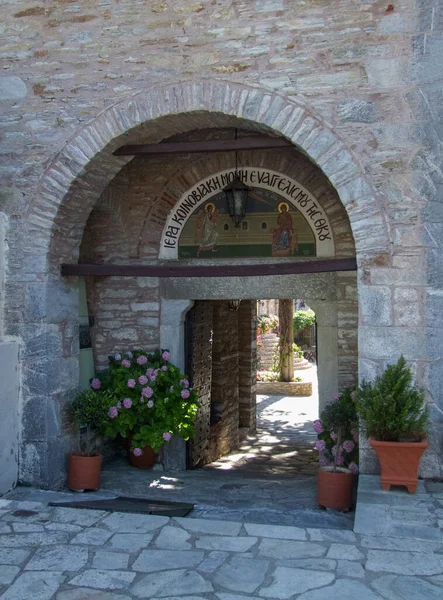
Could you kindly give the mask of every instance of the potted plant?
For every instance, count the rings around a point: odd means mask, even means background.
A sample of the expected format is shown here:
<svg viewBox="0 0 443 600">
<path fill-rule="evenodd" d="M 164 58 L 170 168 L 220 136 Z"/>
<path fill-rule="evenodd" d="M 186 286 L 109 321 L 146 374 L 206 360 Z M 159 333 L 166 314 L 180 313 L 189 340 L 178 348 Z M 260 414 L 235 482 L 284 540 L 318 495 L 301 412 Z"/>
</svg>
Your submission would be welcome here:
<svg viewBox="0 0 443 600">
<path fill-rule="evenodd" d="M 428 410 L 425 404 L 424 392 L 412 384 L 411 370 L 407 366 L 405 359 L 402 355 L 396 364 L 388 366 L 381 376 L 377 377 L 374 382 L 363 382 L 358 390 L 358 411 L 365 431 L 380 461 L 382 490 L 389 490 L 392 485 L 405 485 L 410 493 L 415 493 L 418 482 L 418 468 L 421 457 L 428 445 L 426 438 L 426 429 L 428 421 Z"/>
<path fill-rule="evenodd" d="M 139 468 L 152 468 L 160 447 L 170 440 L 173 435 L 187 440 L 194 435 L 194 423 L 198 409 L 197 392 L 191 389 L 187 377 L 176 367 L 169 362 L 170 356 L 168 350 L 150 353 L 139 350 L 133 352 L 128 352 L 123 356 L 119 354 L 109 357 L 109 369 L 96 375 L 101 388 L 112 393 L 114 401 L 110 407 L 102 430 L 105 436 L 112 438 L 120 437 L 127 441 L 129 460 L 132 465 Z"/>
<path fill-rule="evenodd" d="M 102 457 L 98 449 L 99 438 L 98 433 L 106 417 L 111 398 L 111 394 L 94 389 L 98 380 L 92 380 L 93 389 L 80 392 L 70 406 L 70 414 L 72 422 L 78 432 L 78 451 L 70 453 L 68 468 L 68 487 L 74 491 L 97 490 L 100 486 L 100 474 Z"/>
<path fill-rule="evenodd" d="M 336 395 L 321 413 L 321 419 L 314 422 L 314 428 L 318 437 L 315 447 L 320 452 L 319 463 L 317 498 L 318 503 L 323 507 L 346 511 L 352 507 L 353 495 L 354 475 L 358 474 L 358 418 L 352 389 L 348 388 L 341 394 Z"/>
</svg>

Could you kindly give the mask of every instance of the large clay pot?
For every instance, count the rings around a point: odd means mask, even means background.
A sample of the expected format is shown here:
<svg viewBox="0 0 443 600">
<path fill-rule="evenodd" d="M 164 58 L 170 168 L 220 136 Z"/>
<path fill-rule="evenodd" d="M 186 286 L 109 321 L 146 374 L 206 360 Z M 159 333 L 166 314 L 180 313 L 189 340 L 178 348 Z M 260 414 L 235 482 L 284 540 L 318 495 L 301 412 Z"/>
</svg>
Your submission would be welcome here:
<svg viewBox="0 0 443 600">
<path fill-rule="evenodd" d="M 427 440 L 420 442 L 388 442 L 380 441 L 370 438 L 370 444 L 374 449 L 380 462 L 381 472 L 381 479 L 382 489 L 388 491 L 392 485 L 402 485 L 407 487 L 408 492 L 412 494 L 416 492 L 418 481 L 418 469 L 420 460 L 423 453 L 428 446 Z"/>
<path fill-rule="evenodd" d="M 135 467 L 139 469 L 152 469 L 155 463 L 157 456 L 157 454 L 149 445 L 142 449 L 142 453 L 140 456 L 136 456 L 131 452 L 129 444 L 128 452 L 128 456 L 131 466 Z"/>
<path fill-rule="evenodd" d="M 353 501 L 353 492 L 354 476 L 352 472 L 347 469 L 339 468 L 334 472 L 332 467 L 321 467 L 318 472 L 317 502 L 321 506 L 328 508 L 339 510 L 348 510 L 352 507 Z"/>
<path fill-rule="evenodd" d="M 91 456 L 87 456 L 80 454 L 70 453 L 69 457 L 68 474 L 68 488 L 74 491 L 82 492 L 86 490 L 98 490 L 100 487 L 100 476 L 102 457 L 101 455 Z"/>
</svg>

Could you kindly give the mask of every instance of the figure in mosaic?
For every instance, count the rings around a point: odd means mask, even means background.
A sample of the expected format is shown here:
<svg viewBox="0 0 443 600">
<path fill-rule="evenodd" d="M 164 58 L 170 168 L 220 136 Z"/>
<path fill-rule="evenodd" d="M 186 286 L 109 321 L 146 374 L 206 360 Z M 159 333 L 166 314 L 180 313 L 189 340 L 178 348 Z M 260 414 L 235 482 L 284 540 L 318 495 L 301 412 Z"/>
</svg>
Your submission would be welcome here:
<svg viewBox="0 0 443 600">
<path fill-rule="evenodd" d="M 285 256 L 293 253 L 298 247 L 296 231 L 293 228 L 293 224 L 291 215 L 289 212 L 289 205 L 285 202 L 281 202 L 278 206 L 279 215 L 277 219 L 277 223 L 278 227 L 272 230 L 272 256 Z"/>
<path fill-rule="evenodd" d="M 195 233 L 195 242 L 199 244 L 197 252 L 197 257 L 199 257 L 201 251 L 209 251 L 216 252 L 215 247 L 218 237 L 217 228 L 218 212 L 213 203 L 207 203 L 198 218 Z"/>
</svg>

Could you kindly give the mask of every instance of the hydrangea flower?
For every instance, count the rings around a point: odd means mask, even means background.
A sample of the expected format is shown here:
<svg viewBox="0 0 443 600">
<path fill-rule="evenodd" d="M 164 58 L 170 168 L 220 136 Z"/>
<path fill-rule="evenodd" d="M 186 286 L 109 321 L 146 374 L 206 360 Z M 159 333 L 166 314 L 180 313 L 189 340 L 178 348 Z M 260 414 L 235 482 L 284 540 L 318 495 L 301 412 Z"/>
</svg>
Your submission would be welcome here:
<svg viewBox="0 0 443 600">
<path fill-rule="evenodd" d="M 168 351 L 164 351 L 161 356 L 162 356 L 162 359 L 166 361 L 169 361 L 170 357 L 170 353 Z"/>
<path fill-rule="evenodd" d="M 146 356 L 142 355 L 137 358 L 137 364 L 140 365 L 146 364 L 148 360 Z"/>
<path fill-rule="evenodd" d="M 96 390 L 100 389 L 101 387 L 101 382 L 99 379 L 95 378 L 91 380 L 91 387 Z"/>
<path fill-rule="evenodd" d="M 151 387 L 146 387 L 142 389 L 142 395 L 146 398 L 151 398 L 153 394 L 153 391 Z"/>
<path fill-rule="evenodd" d="M 133 356 L 133 353 L 129 351 L 125 354 L 129 357 L 128 358 L 132 360 Z"/>
<path fill-rule="evenodd" d="M 348 453 L 352 452 L 355 446 L 354 442 L 350 440 L 347 440 L 343 442 L 343 449 Z"/>
<path fill-rule="evenodd" d="M 180 382 L 180 386 L 181 384 L 184 388 L 188 388 L 189 386 L 189 381 L 186 379 L 181 379 Z"/>
<path fill-rule="evenodd" d="M 113 419 L 117 417 L 118 415 L 118 410 L 116 406 L 111 406 L 108 413 L 110 418 Z"/>
<path fill-rule="evenodd" d="M 344 459 L 342 455 L 340 454 L 337 458 L 336 464 L 338 465 L 336 466 L 343 466 L 344 464 Z"/>
<path fill-rule="evenodd" d="M 141 456 L 142 452 L 140 448 L 135 448 L 133 452 L 133 453 L 136 457 Z"/>
<path fill-rule="evenodd" d="M 138 378 L 139 385 L 146 385 L 144 384 L 148 383 L 148 378 L 144 375 L 143 375 Z"/>
<path fill-rule="evenodd" d="M 170 441 L 171 437 L 172 437 L 170 433 L 168 432 L 164 432 L 162 436 L 165 441 Z"/>
<path fill-rule="evenodd" d="M 336 444 L 332 447 L 331 452 L 332 454 L 335 458 L 337 451 L 337 444 Z"/>
<path fill-rule="evenodd" d="M 121 358 L 121 354 L 117 353 L 114 355 L 114 359 L 117 361 L 120 361 L 122 357 Z"/>
<path fill-rule="evenodd" d="M 129 388 L 133 389 L 135 387 L 136 383 L 137 382 L 133 379 L 129 379 L 127 384 Z"/>
<path fill-rule="evenodd" d="M 337 441 L 337 437 L 338 437 L 336 433 L 332 431 L 330 433 L 330 438 L 335 441 L 336 439 Z"/>
<path fill-rule="evenodd" d="M 355 475 L 356 475 L 359 473 L 359 469 L 358 465 L 354 462 L 351 462 L 348 467 L 351 472 Z"/>
<path fill-rule="evenodd" d="M 119 400 L 116 405 L 118 409 L 121 409 L 122 408 L 122 404 Z"/>
<path fill-rule="evenodd" d="M 132 404 L 132 400 L 129 398 L 125 398 L 123 401 L 123 406 L 128 409 L 131 408 Z"/>
<path fill-rule="evenodd" d="M 315 444 L 315 448 L 320 451 L 323 451 L 326 447 L 326 445 L 324 441 L 322 440 L 317 440 Z"/>
<path fill-rule="evenodd" d="M 320 466 L 326 466 L 330 463 L 325 455 L 320 455 L 319 460 L 319 461 Z"/>
<path fill-rule="evenodd" d="M 155 403 L 151 400 L 150 399 L 147 403 L 148 408 L 153 408 L 154 404 Z"/>
<path fill-rule="evenodd" d="M 147 369 L 146 374 L 149 377 L 154 374 L 155 371 L 156 370 L 151 367 Z"/>
<path fill-rule="evenodd" d="M 333 396 L 332 401 L 333 402 L 337 402 L 341 396 L 341 394 L 337 394 Z"/>
<path fill-rule="evenodd" d="M 162 371 L 167 371 L 168 369 L 169 368 L 165 365 L 164 364 L 161 368 Z"/>
<path fill-rule="evenodd" d="M 185 399 L 189 398 L 190 394 L 189 390 L 187 389 L 183 389 L 181 392 L 181 396 L 184 400 Z"/>
<path fill-rule="evenodd" d="M 314 429 L 317 433 L 321 433 L 323 432 L 323 428 L 322 424 L 320 420 L 315 420 L 313 425 Z"/>
<path fill-rule="evenodd" d="M 157 377 L 155 373 L 153 374 L 149 377 L 149 379 L 151 382 L 155 382 Z"/>
<path fill-rule="evenodd" d="M 129 360 L 125 359 L 123 359 L 121 364 L 126 368 L 130 368 L 131 364 Z"/>
</svg>

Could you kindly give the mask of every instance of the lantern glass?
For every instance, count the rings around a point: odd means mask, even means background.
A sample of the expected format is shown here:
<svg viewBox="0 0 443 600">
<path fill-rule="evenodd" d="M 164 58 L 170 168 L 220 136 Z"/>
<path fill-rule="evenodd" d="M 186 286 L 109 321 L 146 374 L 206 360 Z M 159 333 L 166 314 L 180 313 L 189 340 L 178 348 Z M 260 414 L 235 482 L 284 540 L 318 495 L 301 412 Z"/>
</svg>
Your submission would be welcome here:
<svg viewBox="0 0 443 600">
<path fill-rule="evenodd" d="M 237 176 L 229 185 L 224 188 L 224 190 L 228 211 L 236 227 L 239 227 L 246 214 L 248 195 L 249 189 Z"/>
</svg>

